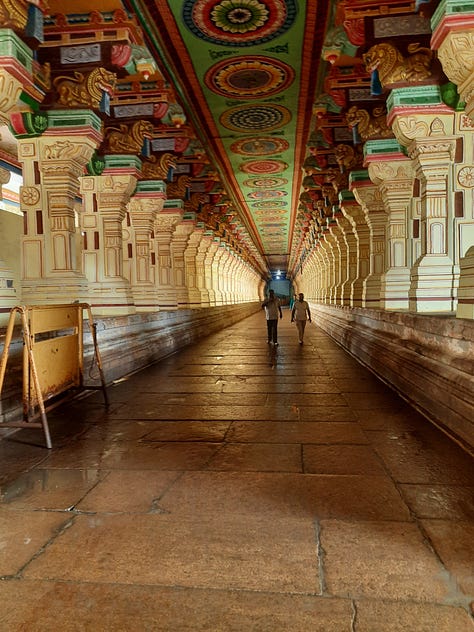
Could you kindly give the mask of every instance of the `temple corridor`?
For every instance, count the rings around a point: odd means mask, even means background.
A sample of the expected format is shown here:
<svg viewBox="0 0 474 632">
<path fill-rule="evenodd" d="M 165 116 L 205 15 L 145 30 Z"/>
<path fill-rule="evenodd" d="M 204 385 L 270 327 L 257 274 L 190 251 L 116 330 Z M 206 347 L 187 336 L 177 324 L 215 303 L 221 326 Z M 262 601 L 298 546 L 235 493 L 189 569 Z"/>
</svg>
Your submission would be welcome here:
<svg viewBox="0 0 474 632">
<path fill-rule="evenodd" d="M 61 406 L 48 414 L 54 449 L 46 450 L 40 430 L 21 430 L 0 439 L 0 630 L 7 632 L 233 631 L 370 632 L 466 632 L 473 629 L 474 579 L 474 487 L 472 458 L 344 351 L 315 324 L 308 325 L 302 347 L 286 308 L 279 324 L 279 347 L 268 347 L 264 314 L 259 312 L 109 387 L 110 408 L 106 411 L 100 391 Z"/>
</svg>

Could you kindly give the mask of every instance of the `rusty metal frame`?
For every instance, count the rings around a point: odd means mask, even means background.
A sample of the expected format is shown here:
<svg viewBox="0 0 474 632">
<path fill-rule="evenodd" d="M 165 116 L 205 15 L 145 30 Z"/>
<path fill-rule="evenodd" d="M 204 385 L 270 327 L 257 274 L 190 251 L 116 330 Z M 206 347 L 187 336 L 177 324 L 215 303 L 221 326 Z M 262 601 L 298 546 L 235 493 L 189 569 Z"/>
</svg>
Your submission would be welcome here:
<svg viewBox="0 0 474 632">
<path fill-rule="evenodd" d="M 47 448 L 53 448 L 46 414 L 45 401 L 54 399 L 57 406 L 59 396 L 70 393 L 72 389 L 83 390 L 102 388 L 105 404 L 108 408 L 108 400 L 102 364 L 97 341 L 96 326 L 93 320 L 90 304 L 82 303 L 61 305 L 16 306 L 11 311 L 6 333 L 5 343 L 0 363 L 0 396 L 2 391 L 8 358 L 16 317 L 20 314 L 23 338 L 23 420 L 1 422 L 0 427 L 33 428 L 42 428 Z M 101 387 L 85 386 L 83 372 L 83 352 L 84 348 L 83 333 L 84 310 L 87 310 L 88 320 L 94 348 L 94 358 L 99 371 Z"/>
</svg>

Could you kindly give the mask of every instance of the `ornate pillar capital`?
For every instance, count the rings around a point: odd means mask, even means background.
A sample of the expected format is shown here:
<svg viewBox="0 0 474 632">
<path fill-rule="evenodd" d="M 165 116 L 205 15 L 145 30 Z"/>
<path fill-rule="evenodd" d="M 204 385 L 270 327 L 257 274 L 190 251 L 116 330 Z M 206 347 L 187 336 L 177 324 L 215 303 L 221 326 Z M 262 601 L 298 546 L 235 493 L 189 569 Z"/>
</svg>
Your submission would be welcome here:
<svg viewBox="0 0 474 632">
<path fill-rule="evenodd" d="M 439 5 L 431 20 L 432 28 L 431 48 L 436 51 L 446 76 L 457 86 L 461 100 L 466 104 L 465 110 L 469 117 L 474 118 L 474 3 L 470 0 L 444 0 Z"/>
</svg>

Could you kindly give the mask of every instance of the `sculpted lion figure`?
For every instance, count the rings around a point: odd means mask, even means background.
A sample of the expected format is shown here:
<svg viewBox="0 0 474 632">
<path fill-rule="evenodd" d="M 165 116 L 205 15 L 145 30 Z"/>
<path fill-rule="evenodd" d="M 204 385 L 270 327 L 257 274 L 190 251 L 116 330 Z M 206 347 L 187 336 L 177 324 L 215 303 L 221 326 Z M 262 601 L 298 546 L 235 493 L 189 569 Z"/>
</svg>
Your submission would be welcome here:
<svg viewBox="0 0 474 632">
<path fill-rule="evenodd" d="M 147 160 L 142 162 L 142 172 L 145 179 L 150 179 L 165 180 L 168 174 L 169 168 L 176 168 L 176 155 L 169 153 L 165 153 L 160 156 L 152 156 Z"/>
<path fill-rule="evenodd" d="M 335 152 L 336 161 L 340 167 L 344 171 L 349 171 L 352 169 L 358 168 L 362 166 L 362 154 L 358 149 L 346 144 L 338 144 L 335 148 L 334 154 Z"/>
<path fill-rule="evenodd" d="M 372 115 L 366 110 L 352 106 L 348 111 L 346 115 L 346 122 L 351 129 L 356 126 L 361 139 L 364 141 L 371 139 L 392 137 L 393 133 L 387 124 L 386 117 L 386 111 L 384 106 L 374 108 Z"/>
<path fill-rule="evenodd" d="M 54 79 L 53 84 L 58 93 L 58 103 L 65 106 L 72 107 L 89 107 L 95 109 L 99 109 L 104 90 L 112 96 L 116 81 L 116 75 L 101 67 L 99 67 L 86 74 L 76 71 L 73 78 L 65 76 L 59 76 Z"/>
<path fill-rule="evenodd" d="M 431 76 L 431 65 L 433 53 L 429 48 L 421 47 L 418 42 L 410 44 L 407 49 L 410 56 L 406 58 L 391 44 L 384 42 L 372 46 L 367 53 L 362 56 L 366 69 L 370 73 L 377 69 L 380 82 L 384 87 L 395 83 L 408 82 L 417 82 L 426 79 Z"/>
<path fill-rule="evenodd" d="M 108 127 L 105 131 L 105 140 L 108 152 L 114 154 L 139 154 L 141 153 L 145 138 L 152 138 L 153 126 L 151 122 L 143 120 L 138 120 L 129 127 L 124 122 L 118 128 L 114 127 Z"/>
</svg>

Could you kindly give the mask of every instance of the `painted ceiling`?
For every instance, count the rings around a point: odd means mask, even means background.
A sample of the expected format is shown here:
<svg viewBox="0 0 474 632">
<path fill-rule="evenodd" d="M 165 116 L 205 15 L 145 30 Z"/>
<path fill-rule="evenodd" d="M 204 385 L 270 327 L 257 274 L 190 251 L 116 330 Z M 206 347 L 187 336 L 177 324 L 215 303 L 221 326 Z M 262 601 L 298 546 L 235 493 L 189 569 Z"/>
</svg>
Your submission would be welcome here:
<svg viewBox="0 0 474 632">
<path fill-rule="evenodd" d="M 49 0 L 44 15 L 44 40 L 36 42 L 38 63 L 50 65 L 51 85 L 40 108 L 64 107 L 54 89 L 61 77 L 103 66 L 118 76 L 108 112 L 100 114 L 111 131 L 145 118 L 152 131 L 148 163 L 157 163 L 172 152 L 177 158 L 166 176 L 168 198 L 183 197 L 186 209 L 228 241 L 268 278 L 279 270 L 291 278 L 310 250 L 323 235 L 337 211 L 338 197 L 347 193 L 349 171 L 363 167 L 362 143 L 356 136 L 369 124 L 373 138 L 392 138 L 391 130 L 383 123 L 387 90 L 375 85 L 366 53 L 374 45 L 389 39 L 402 61 L 412 45 L 430 47 L 430 19 L 439 1 L 391 0 L 383 5 L 374 0 L 107 0 Z M 426 82 L 446 80 L 437 64 Z M 110 143 L 99 149 L 111 152 Z M 179 182 L 186 178 L 185 192 Z"/>
<path fill-rule="evenodd" d="M 309 132 L 315 88 L 315 74 L 309 71 L 320 53 L 325 22 L 325 9 L 315 0 L 178 0 L 168 2 L 152 1 L 131 3 L 144 18 L 143 24 L 162 55 L 162 62 L 183 100 L 183 104 L 206 149 L 212 156 L 223 182 L 231 207 L 242 219 L 264 262 L 272 273 L 287 271 L 296 212 L 303 174 L 301 167 L 306 150 L 305 143 Z"/>
</svg>

